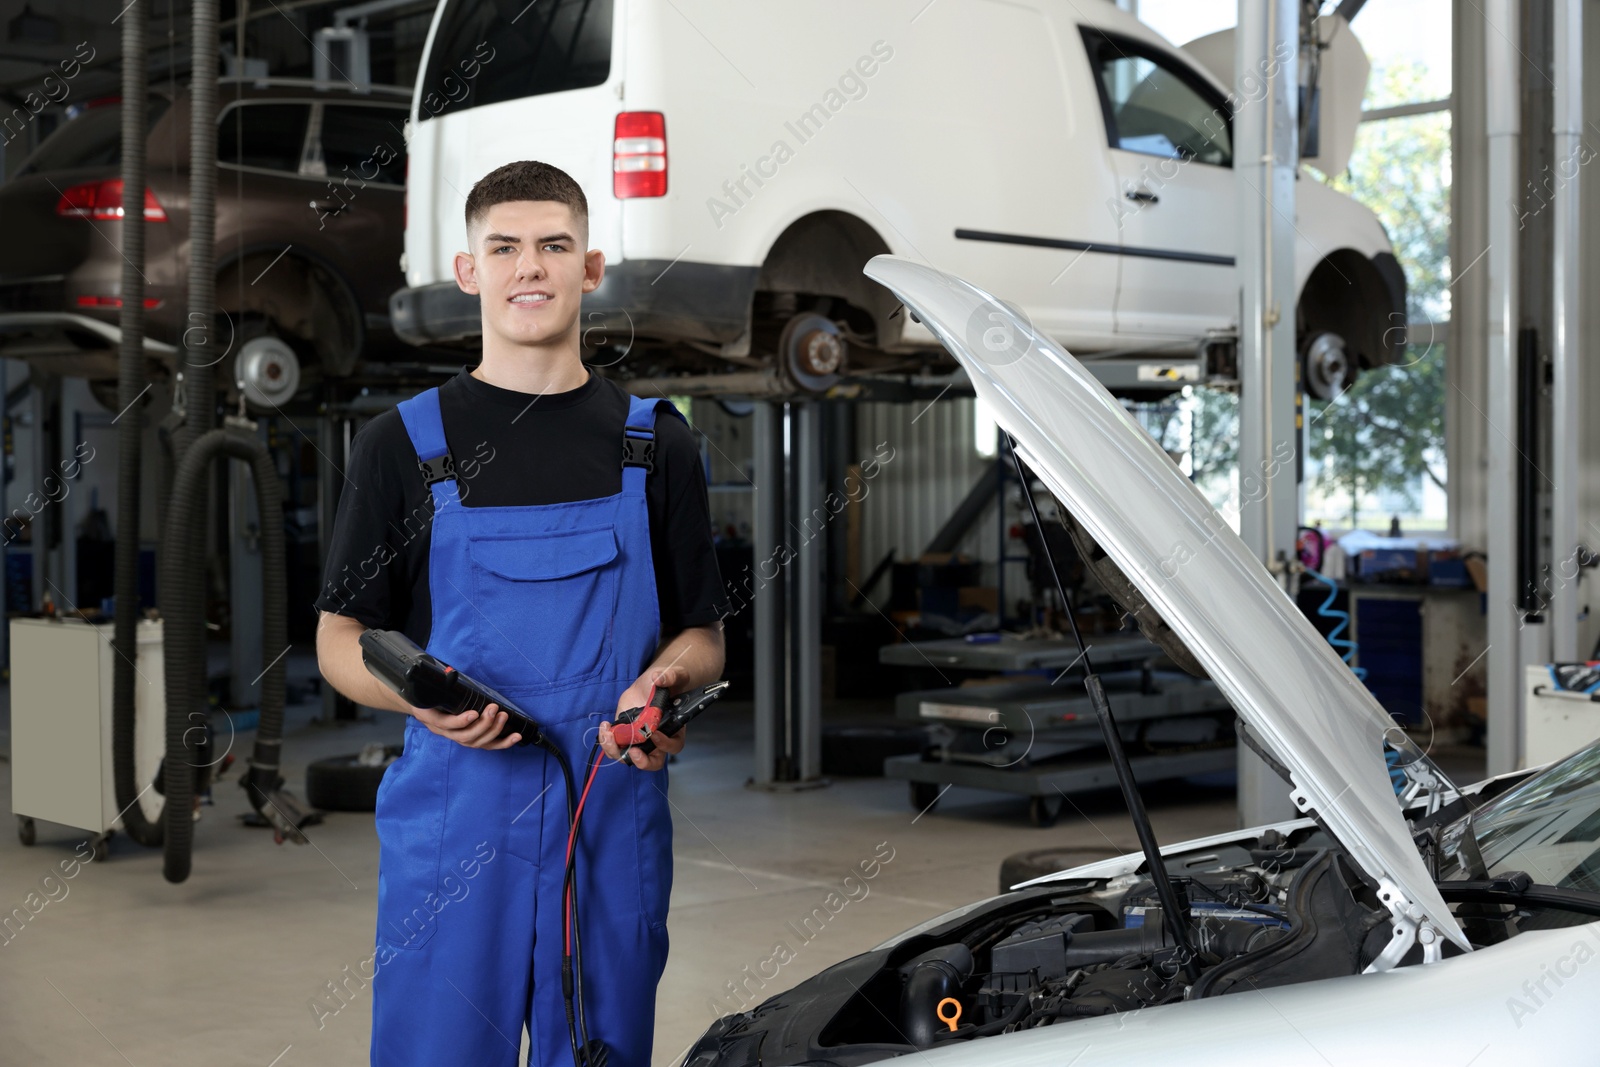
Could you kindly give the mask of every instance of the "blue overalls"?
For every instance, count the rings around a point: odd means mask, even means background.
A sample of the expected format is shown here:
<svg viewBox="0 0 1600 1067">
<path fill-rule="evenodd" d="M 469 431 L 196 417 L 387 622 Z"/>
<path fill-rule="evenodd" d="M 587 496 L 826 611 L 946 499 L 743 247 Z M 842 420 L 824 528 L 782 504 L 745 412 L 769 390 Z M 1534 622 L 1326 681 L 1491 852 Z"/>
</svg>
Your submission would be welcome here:
<svg viewBox="0 0 1600 1067">
<path fill-rule="evenodd" d="M 518 1063 L 521 1027 L 528 1026 L 533 1064 L 557 1067 L 572 1062 L 560 976 L 563 943 L 562 878 L 568 827 L 564 778 L 552 755 L 534 745 L 489 752 L 455 744 L 407 718 L 404 753 L 383 776 L 375 810 L 380 853 L 371 1063 L 376 1067 L 513 1067 Z M 623 486 L 616 496 L 550 505 L 469 508 L 460 503 L 435 388 L 398 405 L 435 503 L 428 568 L 433 613 L 427 652 L 495 688 L 542 726 L 565 755 L 579 788 L 598 722 L 613 719 L 618 699 L 648 666 L 659 644 L 659 619 L 645 495 L 657 404 L 682 417 L 668 401 L 632 398 L 619 451 Z M 577 851 L 583 988 L 590 1037 L 605 1042 L 611 1067 L 649 1067 L 656 993 L 669 948 L 665 924 L 671 880 L 671 826 L 666 771 L 648 772 L 604 758 L 585 805 Z"/>
</svg>

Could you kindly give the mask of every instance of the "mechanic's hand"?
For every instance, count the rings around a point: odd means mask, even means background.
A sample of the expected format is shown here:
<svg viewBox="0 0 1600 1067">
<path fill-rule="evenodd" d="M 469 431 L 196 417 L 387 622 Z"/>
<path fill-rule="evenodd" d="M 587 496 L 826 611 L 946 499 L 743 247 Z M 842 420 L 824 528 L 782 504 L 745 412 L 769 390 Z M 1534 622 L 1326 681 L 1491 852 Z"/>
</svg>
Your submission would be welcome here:
<svg viewBox="0 0 1600 1067">
<path fill-rule="evenodd" d="M 494 703 L 489 703 L 481 713 L 471 710 L 454 715 L 428 708 L 412 707 L 411 714 L 425 725 L 432 733 L 467 747 L 488 750 L 501 750 L 514 746 L 521 738 L 520 733 L 513 733 L 500 740 L 496 739 L 508 716 Z"/>
<path fill-rule="evenodd" d="M 665 766 L 669 756 L 680 752 L 684 746 L 687 728 L 679 730 L 676 736 L 657 734 L 653 736 L 654 750 L 647 755 L 634 746 L 629 746 L 626 753 L 617 745 L 609 721 L 603 721 L 599 727 L 598 735 L 601 746 L 607 756 L 615 760 L 627 759 L 635 766 L 643 770 L 656 771 Z M 646 672 L 623 693 L 616 704 L 618 712 L 645 705 L 648 701 L 654 686 L 665 687 L 669 696 L 688 687 L 689 676 L 684 668 L 674 665 Z"/>
</svg>

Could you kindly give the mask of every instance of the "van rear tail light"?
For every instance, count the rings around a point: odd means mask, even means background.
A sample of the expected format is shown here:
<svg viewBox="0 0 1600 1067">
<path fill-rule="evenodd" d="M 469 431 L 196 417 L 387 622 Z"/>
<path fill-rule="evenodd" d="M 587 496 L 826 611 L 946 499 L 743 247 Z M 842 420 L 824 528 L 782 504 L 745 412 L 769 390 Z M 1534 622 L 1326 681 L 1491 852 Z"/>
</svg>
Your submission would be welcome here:
<svg viewBox="0 0 1600 1067">
<path fill-rule="evenodd" d="M 658 112 L 626 112 L 617 114 L 614 139 L 614 193 L 617 198 L 656 197 L 665 195 L 667 188 L 667 164 L 664 115 Z"/>
<path fill-rule="evenodd" d="M 55 209 L 58 216 L 103 221 L 118 221 L 124 217 L 123 181 L 119 178 L 84 183 L 70 187 L 61 194 Z M 167 222 L 168 216 L 147 187 L 144 193 L 144 219 L 150 222 Z"/>
</svg>

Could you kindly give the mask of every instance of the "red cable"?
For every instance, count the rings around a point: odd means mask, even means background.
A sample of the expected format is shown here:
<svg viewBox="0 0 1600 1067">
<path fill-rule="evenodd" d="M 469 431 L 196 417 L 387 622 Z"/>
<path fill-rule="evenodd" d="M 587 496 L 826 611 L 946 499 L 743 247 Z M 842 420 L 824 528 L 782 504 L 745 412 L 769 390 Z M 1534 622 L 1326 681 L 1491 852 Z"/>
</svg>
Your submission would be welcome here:
<svg viewBox="0 0 1600 1067">
<path fill-rule="evenodd" d="M 573 813 L 563 871 L 564 886 L 563 899 L 564 933 L 564 955 L 569 958 L 572 954 L 572 903 L 571 884 L 568 874 L 571 868 L 576 839 L 581 818 L 588 794 L 603 761 L 601 754 L 596 750 L 582 791 L 577 805 Z"/>
<path fill-rule="evenodd" d="M 567 846 L 563 871 L 564 877 L 564 935 L 565 955 L 570 957 L 572 953 L 571 940 L 571 885 L 566 876 L 571 867 L 577 832 L 586 799 L 602 762 L 598 759 L 592 763 L 582 792 L 574 813 Z"/>
</svg>

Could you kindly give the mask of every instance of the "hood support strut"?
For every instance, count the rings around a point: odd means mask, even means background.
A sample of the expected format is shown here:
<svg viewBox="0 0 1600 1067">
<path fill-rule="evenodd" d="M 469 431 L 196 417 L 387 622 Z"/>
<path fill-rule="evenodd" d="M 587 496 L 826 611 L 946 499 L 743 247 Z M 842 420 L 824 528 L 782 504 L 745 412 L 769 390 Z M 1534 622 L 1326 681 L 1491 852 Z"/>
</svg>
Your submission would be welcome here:
<svg viewBox="0 0 1600 1067">
<path fill-rule="evenodd" d="M 1190 939 L 1190 909 L 1170 881 L 1100 678 L 1094 671 L 1067 594 L 1046 538 L 1031 487 L 1031 479 L 1018 454 L 1016 440 L 1008 432 L 1007 439 L 1022 491 L 1035 527 L 1040 533 L 1043 551 L 1084 665 L 1086 690 L 1092 704 L 1122 792 L 1130 812 L 1156 894 L 1161 902 L 1164 922 L 1179 952 L 1186 978 L 1192 983 L 1199 977 L 1198 961 Z"/>
</svg>

